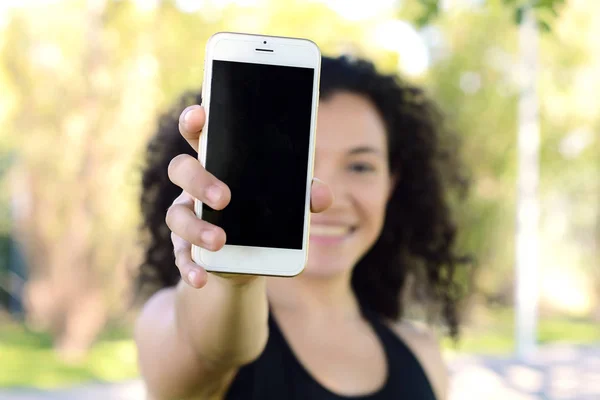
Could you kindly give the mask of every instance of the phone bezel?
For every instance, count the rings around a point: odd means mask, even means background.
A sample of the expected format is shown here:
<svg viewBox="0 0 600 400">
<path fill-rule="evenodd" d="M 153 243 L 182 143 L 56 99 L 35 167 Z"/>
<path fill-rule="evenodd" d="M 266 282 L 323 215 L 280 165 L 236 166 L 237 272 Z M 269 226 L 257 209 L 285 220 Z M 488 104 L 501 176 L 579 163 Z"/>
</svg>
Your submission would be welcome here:
<svg viewBox="0 0 600 400">
<path fill-rule="evenodd" d="M 200 138 L 198 160 L 205 166 L 207 141 L 210 130 L 210 98 L 213 60 L 245 62 L 263 64 L 313 68 L 314 72 L 309 147 L 307 162 L 304 227 L 302 249 L 288 249 L 246 246 L 228 245 L 217 251 L 211 251 L 192 245 L 192 259 L 207 270 L 214 272 L 276 276 L 296 276 L 304 270 L 308 257 L 310 214 L 310 196 L 313 174 L 316 122 L 318 106 L 321 54 L 317 45 L 312 41 L 305 39 L 226 32 L 221 32 L 212 36 L 207 43 L 202 94 L 206 115 L 205 127 Z M 195 212 L 198 217 L 202 218 L 202 202 L 195 200 Z M 258 48 L 273 50 L 273 52 L 257 51 Z"/>
</svg>

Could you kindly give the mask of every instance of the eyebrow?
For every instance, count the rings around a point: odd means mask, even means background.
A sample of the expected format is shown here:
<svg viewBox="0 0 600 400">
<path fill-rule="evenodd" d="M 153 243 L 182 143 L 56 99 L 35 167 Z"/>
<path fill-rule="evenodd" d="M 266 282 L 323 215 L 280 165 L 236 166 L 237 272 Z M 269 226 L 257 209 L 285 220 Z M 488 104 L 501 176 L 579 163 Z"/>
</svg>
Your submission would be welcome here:
<svg viewBox="0 0 600 400">
<path fill-rule="evenodd" d="M 381 154 L 380 150 L 376 148 L 368 146 L 360 146 L 362 147 L 358 147 L 351 149 L 348 153 L 351 155 L 366 153 L 374 153 Z"/>
</svg>

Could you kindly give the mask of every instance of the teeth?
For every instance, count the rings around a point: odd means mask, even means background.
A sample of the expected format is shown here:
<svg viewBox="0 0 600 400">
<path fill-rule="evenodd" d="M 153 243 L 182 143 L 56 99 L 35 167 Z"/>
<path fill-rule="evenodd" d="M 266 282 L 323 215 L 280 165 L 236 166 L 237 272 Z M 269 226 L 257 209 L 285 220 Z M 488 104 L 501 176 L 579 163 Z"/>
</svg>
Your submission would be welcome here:
<svg viewBox="0 0 600 400">
<path fill-rule="evenodd" d="M 320 225 L 312 225 L 310 229 L 310 233 L 319 236 L 342 236 L 347 234 L 350 229 L 346 226 L 342 226 Z"/>
</svg>

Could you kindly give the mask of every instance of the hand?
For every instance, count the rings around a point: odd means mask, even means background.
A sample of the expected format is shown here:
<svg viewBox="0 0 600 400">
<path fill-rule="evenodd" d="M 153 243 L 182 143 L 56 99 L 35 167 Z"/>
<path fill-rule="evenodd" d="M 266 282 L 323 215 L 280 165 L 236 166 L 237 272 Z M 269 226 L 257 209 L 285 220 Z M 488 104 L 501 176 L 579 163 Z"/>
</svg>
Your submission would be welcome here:
<svg viewBox="0 0 600 400">
<path fill-rule="evenodd" d="M 231 192 L 227 185 L 205 170 L 198 159 L 186 154 L 180 154 L 173 158 L 168 167 L 168 176 L 173 183 L 182 188 L 182 194 L 176 198 L 166 213 L 166 223 L 172 232 L 171 234 L 177 266 L 184 281 L 194 288 L 201 288 L 206 284 L 208 277 L 207 271 L 191 259 L 191 244 L 213 251 L 218 250 L 223 247 L 226 241 L 226 234 L 223 229 L 198 218 L 194 211 L 194 198 L 217 210 L 221 210 L 227 206 L 231 198 Z M 205 121 L 205 113 L 203 107 L 195 105 L 186 108 L 182 113 L 179 120 L 179 130 L 181 134 L 197 153 L 199 140 Z M 333 194 L 327 185 L 315 178 L 311 188 L 311 212 L 318 213 L 324 211 L 330 206 L 333 200 Z M 253 276 L 231 275 L 233 280 L 241 282 L 252 280 Z M 228 277 L 227 273 L 218 275 Z"/>
</svg>

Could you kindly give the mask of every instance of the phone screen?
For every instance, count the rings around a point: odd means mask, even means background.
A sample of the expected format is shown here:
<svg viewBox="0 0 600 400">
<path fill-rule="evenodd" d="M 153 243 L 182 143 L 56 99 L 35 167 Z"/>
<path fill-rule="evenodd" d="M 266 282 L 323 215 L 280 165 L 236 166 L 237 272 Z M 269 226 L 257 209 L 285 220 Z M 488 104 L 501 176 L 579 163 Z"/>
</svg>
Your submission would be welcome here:
<svg viewBox="0 0 600 400">
<path fill-rule="evenodd" d="M 202 219 L 221 227 L 226 231 L 228 245 L 294 249 L 302 249 L 313 87 L 315 69 L 213 60 L 206 156 L 206 169 L 229 186 L 231 193 L 231 202 L 224 210 L 216 211 L 203 203 Z"/>
</svg>

